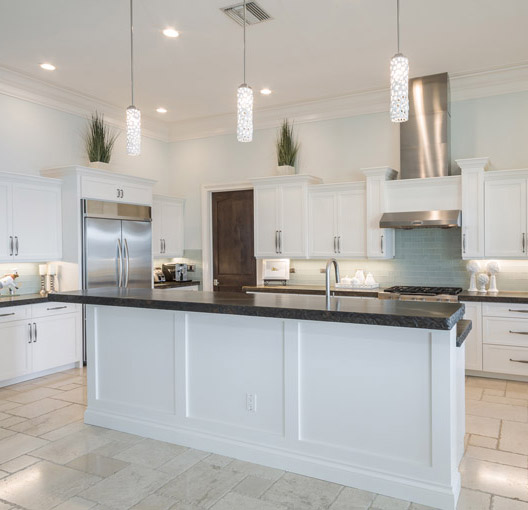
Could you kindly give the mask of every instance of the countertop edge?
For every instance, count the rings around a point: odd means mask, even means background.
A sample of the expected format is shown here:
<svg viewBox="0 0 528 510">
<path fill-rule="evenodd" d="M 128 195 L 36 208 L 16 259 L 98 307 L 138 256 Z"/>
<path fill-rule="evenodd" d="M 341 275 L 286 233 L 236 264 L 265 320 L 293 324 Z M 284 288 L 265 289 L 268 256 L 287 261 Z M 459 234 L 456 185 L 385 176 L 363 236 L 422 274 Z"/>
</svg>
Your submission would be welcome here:
<svg viewBox="0 0 528 510">
<path fill-rule="evenodd" d="M 456 341 L 456 346 L 458 347 L 462 346 L 464 342 L 467 338 L 472 329 L 472 320 L 461 319 L 457 324 Z"/>
</svg>

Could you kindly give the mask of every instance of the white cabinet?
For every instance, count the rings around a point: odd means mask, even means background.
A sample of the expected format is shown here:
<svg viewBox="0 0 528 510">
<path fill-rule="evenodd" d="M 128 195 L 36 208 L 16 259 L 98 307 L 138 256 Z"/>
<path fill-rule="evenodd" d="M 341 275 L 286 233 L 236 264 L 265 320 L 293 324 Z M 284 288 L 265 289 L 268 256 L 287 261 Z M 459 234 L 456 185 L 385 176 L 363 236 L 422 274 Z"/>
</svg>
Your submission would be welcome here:
<svg viewBox="0 0 528 510">
<path fill-rule="evenodd" d="M 472 329 L 465 341 L 465 351 L 466 369 L 471 370 L 482 371 L 482 303 L 478 302 L 465 302 L 465 314 L 464 319 L 472 320 Z"/>
<path fill-rule="evenodd" d="M 366 222 L 367 244 L 367 254 L 368 258 L 384 259 L 390 258 L 394 258 L 395 252 L 395 238 L 393 229 L 383 229 L 379 227 L 381 216 L 386 210 L 386 181 L 394 179 L 398 175 L 396 171 L 388 167 L 376 167 L 376 168 L 361 169 L 366 177 Z"/>
<path fill-rule="evenodd" d="M 167 197 L 155 195 L 153 199 L 152 214 L 152 231 L 153 255 L 160 257 L 179 257 L 183 256 L 184 248 L 184 200 L 179 198 Z"/>
<path fill-rule="evenodd" d="M 498 178 L 485 182 L 485 257 L 525 258 L 527 253 L 527 178 Z"/>
<path fill-rule="evenodd" d="M 62 257 L 61 187 L 60 182 L 43 178 L 4 173 L 0 175 L 0 262 L 31 262 L 57 260 Z"/>
<path fill-rule="evenodd" d="M 82 198 L 135 204 L 148 205 L 152 204 L 152 189 L 150 185 L 146 185 L 139 182 L 135 182 L 136 179 L 129 176 L 110 176 L 92 173 L 82 176 L 81 181 Z"/>
<path fill-rule="evenodd" d="M 365 187 L 364 183 L 333 186 L 315 186 L 310 189 L 309 194 L 309 257 L 362 258 L 366 258 L 366 206 Z"/>
<path fill-rule="evenodd" d="M 257 258 L 306 258 L 308 254 L 307 232 L 308 216 L 307 211 L 308 185 L 321 182 L 317 178 L 301 175 L 272 178 L 254 179 L 255 254 Z"/>
<path fill-rule="evenodd" d="M 82 360 L 81 310 L 79 305 L 55 303 L 45 303 L 28 306 L 1 308 L 0 313 L 1 320 L 0 325 L 0 386 L 6 385 L 6 381 L 18 378 L 30 379 L 34 373 L 36 378 L 42 372 L 74 364 Z"/>
</svg>

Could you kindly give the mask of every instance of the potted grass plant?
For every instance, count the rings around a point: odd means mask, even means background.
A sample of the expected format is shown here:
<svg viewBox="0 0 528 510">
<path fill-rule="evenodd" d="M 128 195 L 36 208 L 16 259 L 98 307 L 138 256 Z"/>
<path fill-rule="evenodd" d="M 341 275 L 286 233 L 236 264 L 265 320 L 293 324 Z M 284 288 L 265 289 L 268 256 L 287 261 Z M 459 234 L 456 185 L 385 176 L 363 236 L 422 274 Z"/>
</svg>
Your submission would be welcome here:
<svg viewBox="0 0 528 510">
<path fill-rule="evenodd" d="M 111 131 L 110 127 L 104 121 L 104 115 L 100 115 L 96 111 L 91 117 L 85 138 L 85 146 L 89 162 L 89 166 L 93 168 L 104 169 L 108 169 L 112 153 L 118 134 Z"/>
<path fill-rule="evenodd" d="M 294 137 L 293 126 L 286 118 L 280 128 L 276 143 L 277 159 L 278 163 L 277 170 L 277 175 L 290 175 L 295 174 L 295 165 L 300 145 Z"/>
</svg>

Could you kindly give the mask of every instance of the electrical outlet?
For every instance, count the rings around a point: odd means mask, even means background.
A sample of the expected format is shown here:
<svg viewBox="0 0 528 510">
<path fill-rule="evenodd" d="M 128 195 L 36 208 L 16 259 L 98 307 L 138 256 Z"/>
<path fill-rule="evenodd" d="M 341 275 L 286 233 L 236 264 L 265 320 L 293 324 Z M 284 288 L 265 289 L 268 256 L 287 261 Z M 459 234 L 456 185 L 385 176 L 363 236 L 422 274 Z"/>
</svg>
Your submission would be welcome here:
<svg viewBox="0 0 528 510">
<path fill-rule="evenodd" d="M 324 268 L 320 268 L 320 273 L 324 274 L 326 271 L 326 269 Z"/>
<path fill-rule="evenodd" d="M 188 264 L 187 271 L 190 272 L 195 272 L 195 265 L 193 264 L 189 265 Z"/>
<path fill-rule="evenodd" d="M 255 394 L 251 394 L 247 393 L 246 396 L 246 410 L 249 412 L 255 413 L 256 412 L 257 400 L 257 395 Z"/>
<path fill-rule="evenodd" d="M 295 267 L 290 267 L 290 273 L 292 274 L 296 273 Z"/>
</svg>

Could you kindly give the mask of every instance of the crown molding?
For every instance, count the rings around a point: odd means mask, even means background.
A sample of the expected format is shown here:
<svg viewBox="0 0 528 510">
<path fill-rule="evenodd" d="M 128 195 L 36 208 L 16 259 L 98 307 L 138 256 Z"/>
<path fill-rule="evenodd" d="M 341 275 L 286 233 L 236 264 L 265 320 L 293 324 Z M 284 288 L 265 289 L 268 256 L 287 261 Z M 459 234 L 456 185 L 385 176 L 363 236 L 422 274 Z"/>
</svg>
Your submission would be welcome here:
<svg viewBox="0 0 528 510">
<path fill-rule="evenodd" d="M 340 96 L 293 103 L 255 110 L 254 125 L 255 130 L 278 127 L 284 118 L 294 119 L 297 124 L 336 119 L 368 114 L 387 112 L 389 108 L 389 88 L 367 90 Z M 114 105 L 100 101 L 96 98 L 63 88 L 4 67 L 0 67 L 0 93 L 78 116 L 89 117 L 94 110 L 104 113 L 108 123 L 120 129 L 126 129 L 123 109 Z M 452 102 L 524 91 L 528 90 L 528 63 L 524 62 L 514 65 L 498 67 L 465 73 L 450 74 L 451 98 Z M 142 135 L 167 142 L 174 142 L 236 133 L 236 113 L 232 112 L 226 114 L 167 123 L 142 115 Z"/>
<path fill-rule="evenodd" d="M 125 113 L 123 109 L 111 104 L 103 102 L 93 97 L 51 84 L 47 82 L 30 77 L 22 73 L 0 66 L 0 94 L 5 95 L 58 110 L 67 113 L 88 118 L 96 110 L 104 114 L 107 122 L 111 125 L 121 130 L 126 130 Z M 169 125 L 163 122 L 152 119 L 142 115 L 142 132 L 143 136 L 169 142 Z"/>
</svg>

